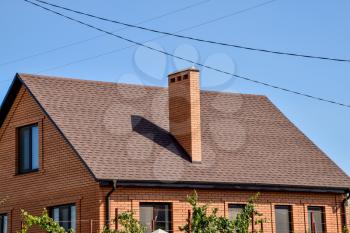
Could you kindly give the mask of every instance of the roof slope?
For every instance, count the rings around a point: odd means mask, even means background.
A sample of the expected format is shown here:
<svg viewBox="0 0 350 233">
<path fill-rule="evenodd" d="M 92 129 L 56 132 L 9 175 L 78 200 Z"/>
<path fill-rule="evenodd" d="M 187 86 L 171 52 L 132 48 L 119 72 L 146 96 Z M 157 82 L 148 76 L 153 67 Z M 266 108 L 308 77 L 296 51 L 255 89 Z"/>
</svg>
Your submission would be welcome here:
<svg viewBox="0 0 350 233">
<path fill-rule="evenodd" d="M 19 74 L 20 78 L 72 145 L 97 179 L 108 179 L 176 182 L 211 182 L 247 184 L 257 184 L 346 188 L 350 187 L 350 178 L 302 133 L 264 96 L 201 91 L 202 140 L 203 160 L 202 164 L 192 164 L 176 141 L 168 132 L 168 97 L 166 88 L 78 80 Z"/>
</svg>

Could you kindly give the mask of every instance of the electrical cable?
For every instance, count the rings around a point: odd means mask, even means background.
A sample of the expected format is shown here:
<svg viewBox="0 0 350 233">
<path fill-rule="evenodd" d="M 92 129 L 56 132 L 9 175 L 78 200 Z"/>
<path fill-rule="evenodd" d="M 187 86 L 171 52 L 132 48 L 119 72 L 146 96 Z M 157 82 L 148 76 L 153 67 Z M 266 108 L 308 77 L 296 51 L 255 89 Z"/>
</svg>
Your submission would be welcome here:
<svg viewBox="0 0 350 233">
<path fill-rule="evenodd" d="M 221 73 L 254 83 L 276 89 L 286 92 L 305 97 L 341 106 L 350 108 L 350 105 L 327 99 L 296 91 L 286 88 L 281 87 L 265 82 L 260 81 L 247 77 L 238 75 L 219 69 L 193 61 L 189 59 L 174 55 L 164 51 L 148 46 L 136 41 L 127 38 L 113 33 L 92 25 L 71 17 L 38 4 L 33 2 L 29 0 L 23 0 L 33 5 L 60 16 L 93 29 L 103 32 L 107 34 L 118 38 L 125 41 L 141 46 L 149 49 L 175 58 L 181 60 L 188 62 L 192 64 L 212 70 Z"/>
<path fill-rule="evenodd" d="M 100 38 L 107 35 L 104 33 L 99 35 L 98 35 L 88 38 L 70 43 L 60 46 L 43 51 L 29 55 L 17 58 L 0 63 L 0 67 L 16 63 L 36 57 L 58 51 L 62 49 L 68 48 Z M 212 0 L 203 0 L 198 2 L 197 2 L 183 7 L 151 18 L 139 22 L 135 24 L 138 25 L 150 22 L 154 20 L 160 19 L 160 18 L 180 12 L 191 8 L 199 6 Z M 120 31 L 125 29 L 129 27 L 125 27 L 112 31 L 115 32 Z"/>
<path fill-rule="evenodd" d="M 239 45 L 221 42 L 198 38 L 182 35 L 172 33 L 153 29 L 140 26 L 123 22 L 102 17 L 83 12 L 75 10 L 65 7 L 54 4 L 41 0 L 33 0 L 50 6 L 57 8 L 76 13 L 82 15 L 105 21 L 122 25 L 147 31 L 166 35 L 180 38 L 185 39 L 212 44 L 223 46 L 233 47 L 235 48 L 253 51 L 268 53 L 280 55 L 284 55 L 298 57 L 324 60 L 340 62 L 350 62 L 350 60 L 348 59 L 335 58 L 322 56 L 318 56 L 296 53 L 288 52 L 284 52 L 272 50 L 256 48 Z"/>
</svg>

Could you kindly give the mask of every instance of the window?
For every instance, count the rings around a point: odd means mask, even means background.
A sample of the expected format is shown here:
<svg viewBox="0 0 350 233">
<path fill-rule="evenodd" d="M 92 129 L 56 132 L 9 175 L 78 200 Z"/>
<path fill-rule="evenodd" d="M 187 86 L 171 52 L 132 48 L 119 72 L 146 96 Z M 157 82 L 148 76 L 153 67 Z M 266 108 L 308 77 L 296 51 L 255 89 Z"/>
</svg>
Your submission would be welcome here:
<svg viewBox="0 0 350 233">
<path fill-rule="evenodd" d="M 7 231 L 8 225 L 7 226 L 8 220 L 7 215 L 0 215 L 0 233 L 5 233 L 9 232 Z"/>
<path fill-rule="evenodd" d="M 31 126 L 27 126 L 19 128 L 18 132 L 19 144 L 19 158 L 18 162 L 19 168 L 19 173 L 24 173 L 38 170 L 39 166 L 39 143 L 38 126 L 36 125 L 29 125 Z"/>
<path fill-rule="evenodd" d="M 321 233 L 325 232 L 325 227 L 324 208 L 322 207 L 308 207 L 308 213 L 309 231 L 311 233 Z"/>
<path fill-rule="evenodd" d="M 51 208 L 51 215 L 53 219 L 57 222 L 67 231 L 70 229 L 76 230 L 76 206 L 74 205 L 64 205 L 62 206 L 58 206 Z"/>
<path fill-rule="evenodd" d="M 140 220 L 141 224 L 148 228 L 146 232 L 149 233 L 154 231 L 158 229 L 161 229 L 168 232 L 172 232 L 171 215 L 171 205 L 168 203 L 140 203 Z"/>
<path fill-rule="evenodd" d="M 236 219 L 239 213 L 240 214 L 242 212 L 245 207 L 245 205 L 243 204 L 229 204 L 228 209 L 229 219 Z"/>
<path fill-rule="evenodd" d="M 292 231 L 292 224 L 291 207 L 289 206 L 285 206 L 279 205 L 281 206 L 275 206 L 275 213 L 276 229 L 276 233 L 291 233 Z"/>
</svg>

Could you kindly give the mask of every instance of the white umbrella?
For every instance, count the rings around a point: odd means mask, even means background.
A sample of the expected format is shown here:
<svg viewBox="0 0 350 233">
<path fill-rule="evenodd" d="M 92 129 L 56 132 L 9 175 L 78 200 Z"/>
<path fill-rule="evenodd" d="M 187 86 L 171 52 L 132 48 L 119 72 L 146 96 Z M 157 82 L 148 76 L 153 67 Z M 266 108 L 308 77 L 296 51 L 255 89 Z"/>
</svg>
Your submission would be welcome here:
<svg viewBox="0 0 350 233">
<path fill-rule="evenodd" d="M 155 231 L 151 233 L 167 233 L 167 232 L 161 229 L 158 229 Z"/>
</svg>

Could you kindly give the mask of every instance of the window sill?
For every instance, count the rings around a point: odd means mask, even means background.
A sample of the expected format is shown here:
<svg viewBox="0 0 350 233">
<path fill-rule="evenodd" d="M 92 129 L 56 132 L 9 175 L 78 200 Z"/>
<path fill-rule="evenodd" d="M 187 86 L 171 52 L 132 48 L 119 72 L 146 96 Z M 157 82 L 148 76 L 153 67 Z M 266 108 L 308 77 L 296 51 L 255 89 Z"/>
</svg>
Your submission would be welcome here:
<svg viewBox="0 0 350 233">
<path fill-rule="evenodd" d="M 38 173 L 39 171 L 39 169 L 32 169 L 34 170 L 23 171 L 17 172 L 16 175 L 23 175 L 27 174 Z"/>
</svg>

